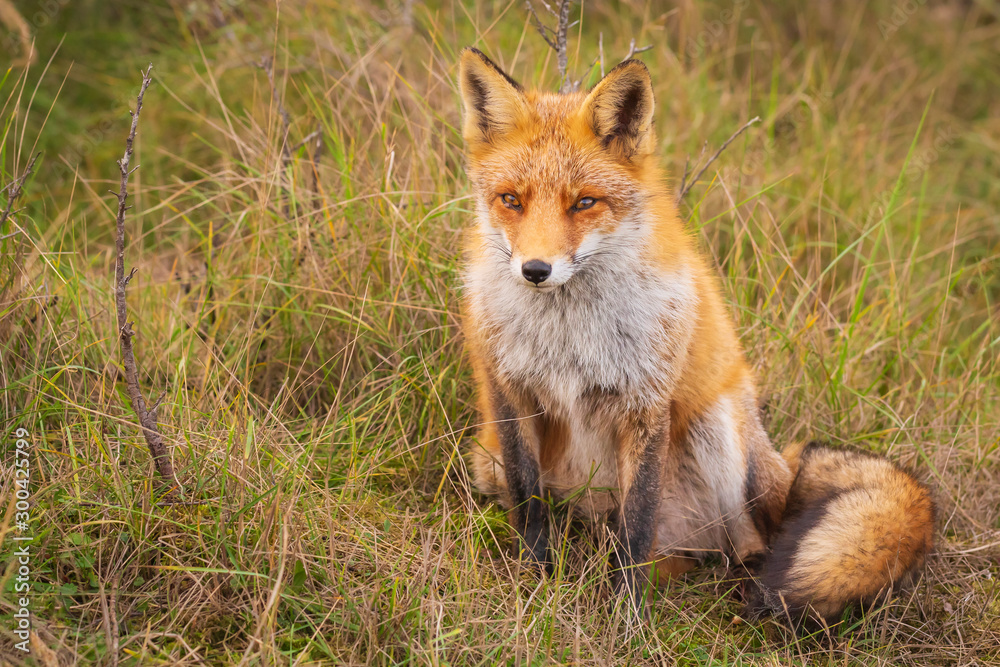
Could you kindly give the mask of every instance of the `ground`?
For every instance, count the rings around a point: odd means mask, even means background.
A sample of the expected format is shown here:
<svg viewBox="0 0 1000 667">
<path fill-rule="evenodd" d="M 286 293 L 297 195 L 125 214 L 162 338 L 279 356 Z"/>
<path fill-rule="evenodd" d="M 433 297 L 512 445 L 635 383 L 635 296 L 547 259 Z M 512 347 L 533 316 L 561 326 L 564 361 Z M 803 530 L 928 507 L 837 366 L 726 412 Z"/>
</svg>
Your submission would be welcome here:
<svg viewBox="0 0 1000 667">
<path fill-rule="evenodd" d="M 317 2 L 51 2 L 16 2 L 36 38 L 37 62 L 10 70 L 2 84 L 1 185 L 21 176 L 32 155 L 42 154 L 0 236 L 0 419 L 4 441 L 0 661 L 31 664 L 341 664 L 986 665 L 1000 662 L 1000 216 L 1000 15 L 990 2 L 587 2 L 570 35 L 569 68 L 586 86 L 625 54 L 633 38 L 654 78 L 661 159 L 674 178 L 755 115 L 762 119 L 729 147 L 682 201 L 682 213 L 714 264 L 762 392 L 768 432 L 777 444 L 812 437 L 884 454 L 926 479 L 938 502 L 939 544 L 922 580 L 886 604 L 821 631 L 792 633 L 776 620 L 742 620 L 722 563 L 712 564 L 657 595 L 648 624 L 630 635 L 606 588 L 606 542 L 600 528 L 562 523 L 561 560 L 548 580 L 519 570 L 509 556 L 510 530 L 497 504 L 473 490 L 464 456 L 477 420 L 457 315 L 461 233 L 472 207 L 464 173 L 455 77 L 460 48 L 474 44 L 529 85 L 559 88 L 556 60 L 519 2 Z M 150 61 L 154 67 L 136 142 L 126 263 L 138 269 L 128 291 L 142 389 L 150 401 L 165 393 L 158 413 L 180 487 L 166 502 L 125 390 L 112 293 L 116 172 L 141 74 Z M 18 537 L 29 537 L 30 656 L 17 649 Z M 19 526 L 14 469 L 24 459 L 30 472 L 28 521 Z M 24 431 L 28 457 L 17 455 L 18 428 Z M 3 44 L 11 60 L 22 51 L 17 39 Z"/>
</svg>

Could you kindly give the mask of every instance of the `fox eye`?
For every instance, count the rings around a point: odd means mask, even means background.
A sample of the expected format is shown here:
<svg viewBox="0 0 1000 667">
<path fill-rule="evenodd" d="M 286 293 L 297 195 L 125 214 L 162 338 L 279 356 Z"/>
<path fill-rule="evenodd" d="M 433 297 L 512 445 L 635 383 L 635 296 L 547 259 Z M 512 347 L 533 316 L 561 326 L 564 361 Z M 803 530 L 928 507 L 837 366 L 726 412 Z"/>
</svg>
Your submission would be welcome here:
<svg viewBox="0 0 1000 667">
<path fill-rule="evenodd" d="M 521 209 L 521 205 L 518 199 L 514 194 L 506 193 L 501 195 L 502 203 L 508 208 L 512 209 L 517 210 Z"/>
<path fill-rule="evenodd" d="M 591 197 L 583 197 L 578 201 L 574 204 L 573 209 L 579 211 L 588 209 L 594 206 L 597 200 Z"/>
</svg>

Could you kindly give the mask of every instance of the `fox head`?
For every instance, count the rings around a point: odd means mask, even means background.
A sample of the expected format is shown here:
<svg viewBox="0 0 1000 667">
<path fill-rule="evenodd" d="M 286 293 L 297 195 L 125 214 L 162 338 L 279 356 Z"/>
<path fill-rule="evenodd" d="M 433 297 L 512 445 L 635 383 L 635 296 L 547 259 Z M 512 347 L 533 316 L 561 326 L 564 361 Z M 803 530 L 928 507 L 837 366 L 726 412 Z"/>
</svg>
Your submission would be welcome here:
<svg viewBox="0 0 1000 667">
<path fill-rule="evenodd" d="M 527 91 L 479 51 L 468 47 L 461 56 L 459 83 L 464 106 L 463 132 L 480 231 L 486 240 L 486 252 L 497 253 L 522 285 L 543 292 L 566 284 L 591 258 L 640 241 L 641 212 L 648 203 L 648 180 L 658 178 L 654 155 L 653 94 L 648 69 L 638 60 L 628 60 L 615 67 L 589 92 L 562 94 Z"/>
</svg>

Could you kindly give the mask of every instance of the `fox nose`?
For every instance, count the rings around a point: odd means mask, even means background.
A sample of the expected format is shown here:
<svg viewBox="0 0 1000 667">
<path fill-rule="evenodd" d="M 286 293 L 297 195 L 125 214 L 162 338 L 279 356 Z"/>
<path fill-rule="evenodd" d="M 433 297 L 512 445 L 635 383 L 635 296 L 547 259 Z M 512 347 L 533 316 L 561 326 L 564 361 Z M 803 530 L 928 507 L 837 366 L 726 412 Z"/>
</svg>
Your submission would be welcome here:
<svg viewBox="0 0 1000 667">
<path fill-rule="evenodd" d="M 550 276 L 552 267 L 548 263 L 535 259 L 522 263 L 522 274 L 525 279 L 537 285 L 545 281 Z"/>
</svg>

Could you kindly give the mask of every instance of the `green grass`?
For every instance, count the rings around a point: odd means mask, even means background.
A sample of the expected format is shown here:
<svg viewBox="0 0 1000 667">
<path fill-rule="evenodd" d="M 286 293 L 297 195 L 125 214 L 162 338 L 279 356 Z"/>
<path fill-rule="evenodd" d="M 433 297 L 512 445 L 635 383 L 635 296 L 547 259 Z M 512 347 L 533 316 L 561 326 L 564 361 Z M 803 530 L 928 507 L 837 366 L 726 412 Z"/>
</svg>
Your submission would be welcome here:
<svg viewBox="0 0 1000 667">
<path fill-rule="evenodd" d="M 36 28 L 39 63 L 9 72 L 1 87 L 0 184 L 20 175 L 32 153 L 43 152 L 13 221 L 0 230 L 0 264 L 0 403 L 6 483 L 13 479 L 14 430 L 27 429 L 32 447 L 33 620 L 39 643 L 27 664 L 366 664 L 963 665 L 1000 660 L 1000 229 L 999 18 L 995 2 L 921 4 L 885 39 L 878 24 L 895 10 L 891 2 L 682 4 L 588 3 L 571 39 L 570 67 L 581 74 L 596 55 L 600 31 L 608 64 L 627 51 L 630 38 L 655 47 L 641 56 L 653 73 L 662 161 L 678 178 L 687 156 L 718 145 L 754 114 L 764 119 L 731 146 L 686 198 L 682 211 L 714 261 L 766 403 L 769 433 L 777 444 L 814 437 L 884 453 L 927 479 L 939 503 L 939 546 L 921 582 L 866 617 L 852 616 L 825 632 L 792 634 L 775 621 L 741 622 L 721 564 L 708 566 L 657 595 L 649 624 L 630 636 L 606 589 L 606 540 L 600 527 L 558 524 L 560 561 L 550 580 L 520 572 L 508 555 L 510 530 L 499 507 L 472 489 L 463 454 L 477 422 L 456 314 L 461 234 L 470 217 L 454 81 L 460 48 L 476 44 L 523 82 L 556 88 L 555 57 L 529 26 L 521 2 L 413 3 L 410 26 L 395 1 L 376 7 L 344 2 L 220 3 L 117 3 L 109 14 L 82 0 Z M 121 374 L 112 292 L 115 161 L 121 154 L 141 67 L 155 64 L 137 139 L 126 264 L 139 268 L 128 294 L 143 388 L 148 400 L 167 392 L 159 414 L 187 504 L 164 506 Z M 15 497 L 4 483 L 1 660 L 25 659 L 13 646 Z M 260 59 L 273 56 L 277 94 L 291 117 L 287 134 Z M 319 128 L 323 142 L 298 145 Z"/>
</svg>

